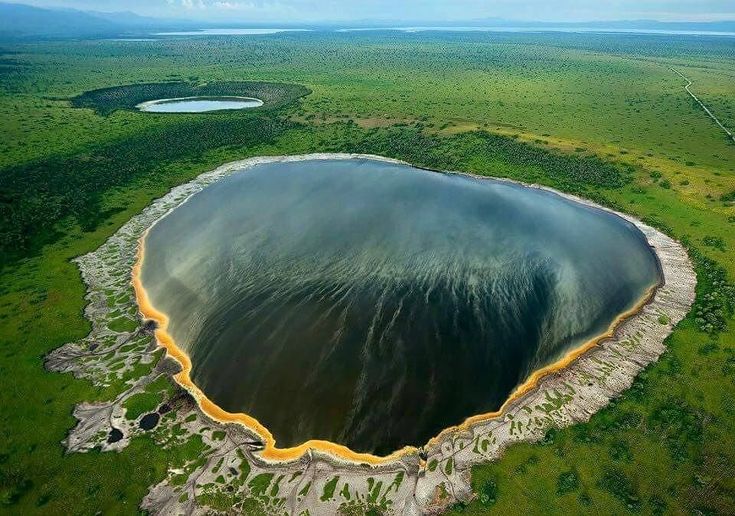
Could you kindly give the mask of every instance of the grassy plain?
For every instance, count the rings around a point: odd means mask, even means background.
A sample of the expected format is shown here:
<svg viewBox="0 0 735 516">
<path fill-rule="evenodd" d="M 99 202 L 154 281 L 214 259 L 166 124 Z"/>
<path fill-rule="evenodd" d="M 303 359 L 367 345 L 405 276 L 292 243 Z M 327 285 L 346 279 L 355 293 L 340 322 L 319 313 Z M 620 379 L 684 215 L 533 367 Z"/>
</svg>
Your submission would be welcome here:
<svg viewBox="0 0 735 516">
<path fill-rule="evenodd" d="M 174 39 L 152 42 L 86 41 L 0 45 L 0 208 L 5 226 L 0 286 L 0 508 L 16 513 L 132 513 L 149 487 L 162 478 L 165 470 L 196 454 L 196 445 L 168 451 L 141 437 L 122 453 L 63 454 L 60 442 L 74 422 L 70 409 L 79 401 L 114 397 L 116 386 L 101 389 L 67 375 L 45 373 L 41 363 L 47 351 L 86 334 L 89 324 L 82 318 L 84 288 L 71 258 L 96 248 L 120 225 L 167 189 L 221 163 L 253 155 L 332 151 L 373 152 L 425 165 L 538 182 L 579 193 L 635 214 L 688 243 L 696 262 L 699 282 L 696 308 L 668 340 L 669 352 L 638 379 L 633 389 L 587 423 L 549 434 L 542 444 L 513 446 L 499 462 L 474 468 L 475 502 L 453 509 L 464 514 L 509 513 L 732 513 L 735 507 L 735 400 L 735 335 L 732 330 L 733 291 L 728 279 L 735 277 L 735 208 L 729 196 L 735 189 L 735 147 L 688 96 L 672 66 L 694 80 L 692 88 L 731 128 L 735 123 L 735 45 L 727 38 L 625 35 L 521 34 L 313 34 L 254 37 Z M 91 89 L 172 80 L 195 81 L 272 81 L 302 84 L 313 92 L 298 102 L 273 110 L 198 116 L 158 116 L 121 109 L 107 115 L 72 106 L 71 99 Z M 14 234 L 12 216 L 32 223 Z M 46 210 L 50 201 L 59 203 L 59 210 Z"/>
</svg>

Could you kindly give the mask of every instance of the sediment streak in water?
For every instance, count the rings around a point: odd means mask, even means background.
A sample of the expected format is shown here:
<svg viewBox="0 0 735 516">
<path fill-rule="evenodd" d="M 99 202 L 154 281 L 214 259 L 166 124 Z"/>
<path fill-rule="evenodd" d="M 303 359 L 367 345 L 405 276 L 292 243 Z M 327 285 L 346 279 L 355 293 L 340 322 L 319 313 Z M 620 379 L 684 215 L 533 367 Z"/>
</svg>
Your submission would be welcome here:
<svg viewBox="0 0 735 516">
<path fill-rule="evenodd" d="M 551 193 L 499 182 L 428 172 L 400 165 L 363 161 L 318 161 L 266 164 L 224 179 L 197 195 L 155 225 L 147 237 L 139 294 L 147 292 L 162 321 L 164 312 L 171 318 L 159 338 L 174 340 L 182 349 L 180 360 L 191 365 L 191 380 L 208 396 L 211 411 L 245 412 L 246 424 L 271 440 L 270 429 L 281 446 L 295 446 L 312 437 L 340 443 L 358 451 L 386 453 L 406 444 L 421 445 L 442 430 L 471 416 L 496 410 L 531 372 L 555 361 L 566 352 L 606 331 L 619 314 L 634 306 L 658 280 L 655 257 L 635 227 L 617 217 L 573 203 Z"/>
</svg>

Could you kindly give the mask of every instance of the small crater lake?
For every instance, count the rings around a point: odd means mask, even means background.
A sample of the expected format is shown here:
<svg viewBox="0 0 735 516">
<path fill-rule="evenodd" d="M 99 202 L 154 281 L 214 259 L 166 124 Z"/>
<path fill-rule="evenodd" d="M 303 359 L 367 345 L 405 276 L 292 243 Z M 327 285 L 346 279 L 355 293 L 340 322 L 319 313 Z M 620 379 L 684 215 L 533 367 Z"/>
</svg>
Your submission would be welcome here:
<svg viewBox="0 0 735 516">
<path fill-rule="evenodd" d="M 136 106 L 140 111 L 156 113 L 198 113 L 214 111 L 247 109 L 259 107 L 263 105 L 262 101 L 258 99 L 246 97 L 187 97 L 183 98 L 162 99 L 144 102 Z"/>
<path fill-rule="evenodd" d="M 220 408 L 253 416 L 272 432 L 279 447 L 295 446 L 309 439 L 324 439 L 346 445 L 356 451 L 386 454 L 406 445 L 422 445 L 442 430 L 471 416 L 496 410 L 530 374 L 604 332 L 624 312 L 636 306 L 661 279 L 657 259 L 642 233 L 632 224 L 611 213 L 575 202 L 552 192 L 502 181 L 428 171 L 405 165 L 366 159 L 315 159 L 304 161 L 263 163 L 225 177 L 196 194 L 157 222 L 147 233 L 141 279 L 153 306 L 169 316 L 168 332 L 192 360 L 191 379 Z"/>
</svg>

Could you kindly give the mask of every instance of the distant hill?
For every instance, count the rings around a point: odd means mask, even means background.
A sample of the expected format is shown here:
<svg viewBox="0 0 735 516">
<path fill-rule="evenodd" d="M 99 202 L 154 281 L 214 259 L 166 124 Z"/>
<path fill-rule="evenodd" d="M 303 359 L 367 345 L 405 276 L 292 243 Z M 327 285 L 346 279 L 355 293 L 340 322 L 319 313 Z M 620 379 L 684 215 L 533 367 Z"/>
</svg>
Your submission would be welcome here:
<svg viewBox="0 0 735 516">
<path fill-rule="evenodd" d="M 47 37 L 49 38 L 111 36 L 134 32 L 143 32 L 155 29 L 165 29 L 198 27 L 202 24 L 183 20 L 169 20 L 145 17 L 131 12 L 117 12 L 113 13 L 62 9 L 41 8 L 22 4 L 0 3 L 0 37 L 7 38 Z"/>
<path fill-rule="evenodd" d="M 72 36 L 106 34 L 117 32 L 122 28 L 114 22 L 79 11 L 65 10 L 52 10 L 25 5 L 0 3 L 0 34 L 6 37 L 37 36 Z"/>
<path fill-rule="evenodd" d="M 43 8 L 21 4 L 0 2 L 0 39 L 96 37 L 112 37 L 120 35 L 145 35 L 157 31 L 185 30 L 211 28 L 238 28 L 271 27 L 275 24 L 235 22 L 228 23 L 154 18 L 142 16 L 132 12 L 106 12 Z M 735 33 L 735 21 L 703 22 L 665 22 L 650 20 L 571 22 L 534 22 L 488 18 L 488 19 L 447 22 L 441 21 L 411 21 L 363 20 L 351 22 L 329 22 L 305 24 L 295 23 L 275 23 L 280 27 L 319 27 L 326 30 L 339 28 L 428 26 L 433 27 L 475 27 L 580 30 L 612 30 L 730 32 Z"/>
<path fill-rule="evenodd" d="M 157 18 L 142 16 L 130 11 L 112 12 L 85 11 L 85 13 L 100 19 L 106 20 L 114 23 L 127 29 L 160 29 L 183 28 L 198 28 L 204 25 L 210 25 L 187 20 Z"/>
</svg>

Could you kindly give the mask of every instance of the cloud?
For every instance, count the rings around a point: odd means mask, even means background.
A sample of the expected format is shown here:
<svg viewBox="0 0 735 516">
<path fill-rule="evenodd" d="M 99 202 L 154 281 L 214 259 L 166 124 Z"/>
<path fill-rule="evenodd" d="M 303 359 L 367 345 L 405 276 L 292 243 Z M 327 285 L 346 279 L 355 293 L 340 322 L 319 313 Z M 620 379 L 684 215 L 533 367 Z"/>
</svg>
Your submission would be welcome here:
<svg viewBox="0 0 735 516">
<path fill-rule="evenodd" d="M 204 0 L 181 0 L 181 5 L 186 9 L 192 10 L 193 9 L 204 9 L 208 6 L 204 2 Z"/>
</svg>

